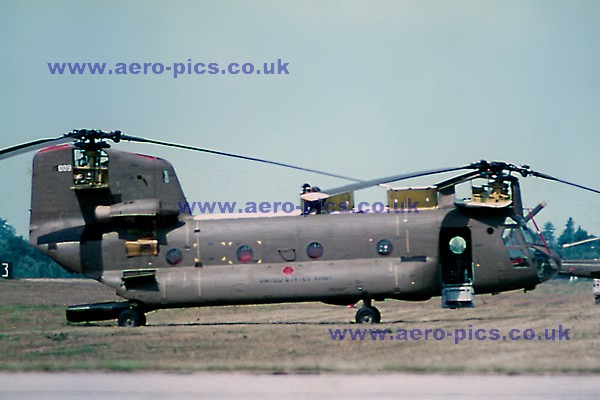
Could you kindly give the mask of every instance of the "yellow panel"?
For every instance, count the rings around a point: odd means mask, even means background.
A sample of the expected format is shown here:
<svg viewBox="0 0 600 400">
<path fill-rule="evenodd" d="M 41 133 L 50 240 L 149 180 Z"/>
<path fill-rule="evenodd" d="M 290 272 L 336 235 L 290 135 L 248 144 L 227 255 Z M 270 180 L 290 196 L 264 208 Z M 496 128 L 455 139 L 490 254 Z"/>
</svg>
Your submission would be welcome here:
<svg viewBox="0 0 600 400">
<path fill-rule="evenodd" d="M 410 204 L 418 203 L 417 208 L 420 209 L 434 208 L 438 206 L 437 197 L 437 191 L 435 187 L 418 187 L 414 188 L 393 188 L 388 190 L 388 206 L 393 209 L 402 210 L 402 203 L 404 203 L 404 208 L 408 208 L 410 199 Z"/>
<path fill-rule="evenodd" d="M 324 210 L 325 212 L 328 211 L 330 212 L 335 211 L 346 211 L 351 210 L 354 206 L 354 195 L 353 191 L 348 193 L 344 193 L 333 196 L 331 196 L 324 201 L 324 206 L 326 202 L 331 204 L 328 205 L 328 210 Z"/>
<path fill-rule="evenodd" d="M 321 200 L 322 206 L 322 213 L 325 213 L 339 211 L 346 211 L 351 210 L 354 206 L 354 192 L 349 192 L 331 196 L 330 196 L 325 199 Z M 306 210 L 306 200 L 301 199 L 302 210 Z"/>
<path fill-rule="evenodd" d="M 126 251 L 128 257 L 141 256 L 154 256 L 158 255 L 158 241 L 156 240 L 141 239 L 136 241 L 126 241 Z"/>
</svg>

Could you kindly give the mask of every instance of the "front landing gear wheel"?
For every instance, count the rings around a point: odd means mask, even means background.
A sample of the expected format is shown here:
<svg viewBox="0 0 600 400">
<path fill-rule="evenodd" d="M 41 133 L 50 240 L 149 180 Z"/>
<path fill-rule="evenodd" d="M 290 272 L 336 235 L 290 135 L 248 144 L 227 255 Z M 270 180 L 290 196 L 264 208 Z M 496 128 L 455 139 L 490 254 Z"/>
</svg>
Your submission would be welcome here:
<svg viewBox="0 0 600 400">
<path fill-rule="evenodd" d="M 375 307 L 369 306 L 364 306 L 357 311 L 355 319 L 357 323 L 369 323 L 371 324 L 380 323 L 381 319 L 381 315 L 379 310 Z"/>
<path fill-rule="evenodd" d="M 133 309 L 128 309 L 123 311 L 119 314 L 118 321 L 119 326 L 126 327 L 135 327 L 142 326 L 146 324 L 146 318 L 144 313 L 138 311 Z"/>
</svg>

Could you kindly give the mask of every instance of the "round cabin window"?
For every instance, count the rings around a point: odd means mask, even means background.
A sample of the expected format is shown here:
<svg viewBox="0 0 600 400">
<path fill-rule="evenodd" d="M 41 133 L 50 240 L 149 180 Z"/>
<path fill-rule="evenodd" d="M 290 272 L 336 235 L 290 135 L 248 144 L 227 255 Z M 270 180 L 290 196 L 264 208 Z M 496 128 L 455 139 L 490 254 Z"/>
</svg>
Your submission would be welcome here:
<svg viewBox="0 0 600 400">
<path fill-rule="evenodd" d="M 452 252 L 453 253 L 458 255 L 463 254 L 467 247 L 467 243 L 466 241 L 463 237 L 459 236 L 454 236 L 449 242 L 449 247 Z"/>
<path fill-rule="evenodd" d="M 391 254 L 393 250 L 393 247 L 392 242 L 386 239 L 381 239 L 383 240 L 378 241 L 376 246 L 378 254 L 382 255 L 383 256 L 387 256 Z"/>
<path fill-rule="evenodd" d="M 236 255 L 238 260 L 243 263 L 248 263 L 252 261 L 253 257 L 253 252 L 252 248 L 248 245 L 241 245 L 237 250 Z"/>
<path fill-rule="evenodd" d="M 172 248 L 167 251 L 166 256 L 166 261 L 171 265 L 176 265 L 180 263 L 183 259 L 183 255 L 180 249 L 176 248 Z"/>
<path fill-rule="evenodd" d="M 309 258 L 316 259 L 322 257 L 324 250 L 322 244 L 318 242 L 311 242 L 307 247 L 307 254 Z"/>
</svg>

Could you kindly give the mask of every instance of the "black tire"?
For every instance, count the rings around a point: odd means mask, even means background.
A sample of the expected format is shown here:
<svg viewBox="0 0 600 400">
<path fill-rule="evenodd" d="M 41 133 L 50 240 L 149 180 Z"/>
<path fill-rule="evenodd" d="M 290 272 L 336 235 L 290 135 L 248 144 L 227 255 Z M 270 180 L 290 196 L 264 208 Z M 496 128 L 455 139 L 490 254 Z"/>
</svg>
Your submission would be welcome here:
<svg viewBox="0 0 600 400">
<path fill-rule="evenodd" d="M 374 307 L 372 307 L 376 314 L 376 319 L 375 317 L 374 323 L 380 323 L 381 321 L 381 314 L 378 308 Z"/>
<path fill-rule="evenodd" d="M 128 309 L 123 311 L 119 314 L 118 321 L 119 326 L 124 327 L 136 327 L 145 325 L 146 321 L 145 315 L 142 313 L 132 309 Z"/>
<path fill-rule="evenodd" d="M 380 323 L 381 319 L 381 315 L 378 309 L 374 307 L 362 307 L 357 311 L 355 321 L 356 319 L 356 323 L 369 323 L 371 324 Z"/>
<path fill-rule="evenodd" d="M 595 298 L 595 302 L 596 304 L 600 304 L 600 295 L 596 295 Z"/>
</svg>

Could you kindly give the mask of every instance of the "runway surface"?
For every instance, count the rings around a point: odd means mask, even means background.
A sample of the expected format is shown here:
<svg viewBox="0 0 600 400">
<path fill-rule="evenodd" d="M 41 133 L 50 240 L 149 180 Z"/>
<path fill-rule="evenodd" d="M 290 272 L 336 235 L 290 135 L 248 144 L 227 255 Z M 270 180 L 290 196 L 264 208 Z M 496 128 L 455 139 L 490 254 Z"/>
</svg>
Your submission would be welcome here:
<svg viewBox="0 0 600 400">
<path fill-rule="evenodd" d="M 393 399 L 505 399 L 509 398 L 550 400 L 555 399 L 598 399 L 600 384 L 597 376 L 576 376 L 430 375 L 398 374 L 364 375 L 331 374 L 315 375 L 278 375 L 229 373 L 162 374 L 154 373 L 127 373 L 119 374 L 97 373 L 9 373 L 0 375 L 0 398 L 5 400 L 40 399 L 50 400 L 143 399 L 171 400 L 195 398 L 208 399 L 245 399 L 252 400 L 311 399 L 344 400 L 373 398 L 378 400 Z"/>
</svg>

